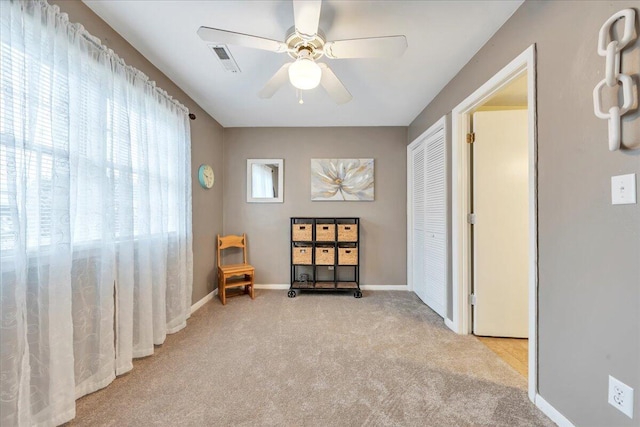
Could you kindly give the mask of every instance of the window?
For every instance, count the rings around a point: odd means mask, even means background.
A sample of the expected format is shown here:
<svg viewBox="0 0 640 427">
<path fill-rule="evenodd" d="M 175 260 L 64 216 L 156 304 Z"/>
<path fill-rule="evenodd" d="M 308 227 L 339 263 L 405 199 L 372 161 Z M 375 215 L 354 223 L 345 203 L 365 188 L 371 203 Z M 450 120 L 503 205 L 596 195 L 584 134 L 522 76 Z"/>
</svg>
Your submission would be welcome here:
<svg viewBox="0 0 640 427">
<path fill-rule="evenodd" d="M 176 121 L 170 111 L 144 116 L 145 101 L 131 103 L 129 97 L 145 98 L 144 88 L 139 88 L 138 93 L 121 84 L 106 94 L 101 86 L 93 85 L 102 73 L 100 61 L 84 61 L 81 67 L 65 75 L 55 71 L 46 63 L 41 63 L 33 73 L 35 58 L 0 42 L 0 77 L 4 95 L 0 102 L 0 219 L 0 251 L 4 257 L 14 250 L 17 243 L 18 217 L 25 216 L 27 249 L 50 245 L 52 235 L 54 178 L 72 180 L 74 190 L 72 243 L 79 244 L 100 240 L 106 231 L 114 239 L 134 239 L 160 232 L 178 232 L 180 215 L 164 201 L 149 197 L 149 186 L 168 191 L 170 200 L 183 200 L 184 177 L 177 177 L 175 168 L 166 163 L 175 150 L 169 147 L 174 130 L 168 124 Z M 80 95 L 76 117 L 56 117 L 57 107 L 76 95 Z M 150 222 L 148 214 L 158 207 L 166 219 Z M 61 177 L 59 167 L 54 177 L 54 165 L 68 165 L 68 177 Z M 157 153 L 151 153 L 143 146 L 148 143 L 160 145 Z M 104 216 L 105 209 L 112 209 L 112 215 Z M 152 141 L 147 140 L 152 135 L 158 137 Z M 105 198 L 112 200 L 105 204 Z"/>
</svg>

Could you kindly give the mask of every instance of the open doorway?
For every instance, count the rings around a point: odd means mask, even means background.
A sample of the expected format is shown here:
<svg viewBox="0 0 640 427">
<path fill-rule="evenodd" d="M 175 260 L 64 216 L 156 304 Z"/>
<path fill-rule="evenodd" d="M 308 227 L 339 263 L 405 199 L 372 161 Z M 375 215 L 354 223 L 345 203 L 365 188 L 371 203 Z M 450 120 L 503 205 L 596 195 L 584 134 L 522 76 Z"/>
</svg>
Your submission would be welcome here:
<svg viewBox="0 0 640 427">
<path fill-rule="evenodd" d="M 500 262 L 500 258 L 506 256 L 504 247 L 494 255 L 487 257 L 487 248 L 491 248 L 491 239 L 484 238 L 484 242 L 474 240 L 483 237 L 474 232 L 474 227 L 483 221 L 487 225 L 487 216 L 496 219 L 494 226 L 500 228 L 507 221 L 511 221 L 513 212 L 506 208 L 498 216 L 495 211 L 488 210 L 496 201 L 493 186 L 509 181 L 500 175 L 508 166 L 503 165 L 495 176 L 490 176 L 492 156 L 503 156 L 505 147 L 483 154 L 487 159 L 482 174 L 482 188 L 474 187 L 474 167 L 480 167 L 474 161 L 473 138 L 472 124 L 476 125 L 487 120 L 503 124 L 517 121 L 516 116 L 524 117 L 526 134 L 519 148 L 519 156 L 524 151 L 524 158 L 515 159 L 503 159 L 505 165 L 510 163 L 514 172 L 526 174 L 526 180 L 518 187 L 519 201 L 515 202 L 520 208 L 524 203 L 525 223 L 516 228 L 520 235 L 524 234 L 524 242 L 518 247 L 526 254 L 518 259 L 519 267 L 507 281 L 516 277 L 525 282 L 524 288 L 519 288 L 519 295 L 524 297 L 517 305 L 504 299 L 504 290 L 499 286 L 491 291 L 499 297 L 492 303 L 519 315 L 518 331 L 508 331 L 505 335 L 528 337 L 527 354 L 527 373 L 529 397 L 534 402 L 537 392 L 537 354 L 536 345 L 537 307 L 537 235 L 536 202 L 535 73 L 535 46 L 532 45 L 454 109 L 452 115 L 452 284 L 453 316 L 448 326 L 458 333 L 465 334 L 474 333 L 491 336 L 504 334 L 491 328 L 517 322 L 494 318 L 492 310 L 483 310 L 490 315 L 482 320 L 477 318 L 480 311 L 471 305 L 483 297 L 477 293 L 486 281 L 477 274 L 484 274 L 492 268 L 510 268 L 514 261 Z M 526 86 L 526 105 L 511 105 L 522 101 L 508 101 L 510 91 Z M 484 218 L 474 215 L 482 190 L 489 194 L 483 194 L 485 207 Z M 497 198 L 499 202 L 514 189 L 501 189 Z M 483 332 L 477 329 L 478 321 L 489 327 Z M 495 116 L 490 111 L 501 111 L 502 118 L 488 118 Z M 483 257 L 478 257 L 479 244 L 484 244 Z"/>
<path fill-rule="evenodd" d="M 470 150 L 471 207 L 474 217 L 471 226 L 471 254 L 472 333 L 503 360 L 527 379 L 528 371 L 528 270 L 529 226 L 528 191 L 529 183 L 527 87 L 527 74 L 523 73 L 492 96 L 472 112 L 470 125 L 472 134 Z"/>
</svg>

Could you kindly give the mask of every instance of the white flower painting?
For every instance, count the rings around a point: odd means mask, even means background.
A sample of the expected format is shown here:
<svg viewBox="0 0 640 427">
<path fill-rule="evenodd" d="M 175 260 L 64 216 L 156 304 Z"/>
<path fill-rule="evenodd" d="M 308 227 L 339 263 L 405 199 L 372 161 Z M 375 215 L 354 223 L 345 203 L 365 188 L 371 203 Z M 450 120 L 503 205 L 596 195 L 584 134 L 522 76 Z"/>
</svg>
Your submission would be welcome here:
<svg viewBox="0 0 640 427">
<path fill-rule="evenodd" d="M 311 159 L 311 197 L 313 201 L 374 201 L 374 159 Z"/>
</svg>

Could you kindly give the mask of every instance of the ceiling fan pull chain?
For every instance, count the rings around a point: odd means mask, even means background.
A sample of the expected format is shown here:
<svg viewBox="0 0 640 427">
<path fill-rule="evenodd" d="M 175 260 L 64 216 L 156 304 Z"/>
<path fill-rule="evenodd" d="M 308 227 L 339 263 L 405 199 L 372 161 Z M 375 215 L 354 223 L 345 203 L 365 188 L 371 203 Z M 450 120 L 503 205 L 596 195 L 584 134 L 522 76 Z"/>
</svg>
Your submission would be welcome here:
<svg viewBox="0 0 640 427">
<path fill-rule="evenodd" d="M 304 104 L 303 98 L 302 97 L 302 93 L 303 91 L 299 89 L 296 89 L 296 91 L 299 105 L 300 104 Z"/>
</svg>

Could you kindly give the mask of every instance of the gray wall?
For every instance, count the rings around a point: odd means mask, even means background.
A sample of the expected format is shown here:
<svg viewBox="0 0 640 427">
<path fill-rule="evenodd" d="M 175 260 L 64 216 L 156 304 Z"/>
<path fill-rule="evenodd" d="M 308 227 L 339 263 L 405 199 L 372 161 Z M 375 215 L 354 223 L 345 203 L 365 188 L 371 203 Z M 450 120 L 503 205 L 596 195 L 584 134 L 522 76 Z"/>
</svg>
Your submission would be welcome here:
<svg viewBox="0 0 640 427">
<path fill-rule="evenodd" d="M 290 217 L 299 216 L 326 217 L 353 216 L 361 218 L 361 285 L 406 285 L 406 127 L 342 128 L 225 128 L 224 133 L 224 229 L 225 233 L 247 233 L 249 260 L 256 268 L 256 282 L 262 284 L 288 284 L 290 279 L 290 254 L 289 231 Z M 310 202 L 310 162 L 311 158 L 375 158 L 375 202 Z M 246 203 L 246 162 L 247 158 L 284 158 L 284 204 Z"/>
<path fill-rule="evenodd" d="M 91 34 L 100 38 L 102 42 L 112 49 L 128 64 L 137 68 L 145 73 L 170 95 L 182 103 L 197 116 L 197 120 L 191 122 L 192 150 L 193 211 L 194 282 L 192 298 L 195 303 L 215 288 L 215 235 L 222 232 L 222 197 L 223 179 L 222 166 L 223 128 L 167 77 L 137 51 L 124 39 L 82 2 L 75 0 L 59 0 L 55 2 L 63 12 L 68 14 L 71 22 L 81 23 Z M 197 176 L 198 168 L 201 163 L 207 163 L 212 166 L 216 175 L 216 183 L 212 189 L 206 191 L 199 185 Z"/>
<path fill-rule="evenodd" d="M 251 261 L 256 265 L 259 283 L 288 283 L 288 217 L 293 216 L 361 216 L 364 248 L 362 284 L 406 284 L 406 180 L 405 143 L 414 139 L 530 45 L 537 43 L 539 274 L 539 393 L 577 426 L 607 425 L 632 426 L 634 422 L 606 404 L 607 377 L 610 373 L 636 390 L 635 422 L 640 414 L 640 297 L 640 205 L 610 206 L 610 176 L 640 171 L 640 150 L 625 150 L 610 154 L 606 144 L 606 123 L 593 115 L 591 91 L 604 74 L 604 60 L 596 54 L 597 32 L 609 15 L 625 7 L 637 6 L 636 2 L 527 1 L 406 130 L 402 128 L 258 129 L 224 129 L 225 150 L 223 163 L 223 129 L 183 92 L 80 1 L 57 0 L 56 4 L 125 59 L 127 63 L 139 68 L 199 117 L 192 124 L 194 267 L 194 302 L 213 290 L 215 235 L 223 230 L 223 187 L 224 191 L 224 232 L 248 232 Z M 376 202 L 309 202 L 309 158 L 372 157 L 376 159 Z M 279 157 L 285 158 L 285 203 L 264 205 L 245 203 L 246 158 Z M 623 139 L 635 147 L 640 147 L 639 112 L 624 118 Z M 202 162 L 213 165 L 217 180 L 213 190 L 202 190 L 197 183 L 197 168 Z M 623 70 L 640 73 L 640 41 L 624 55 Z"/>
<path fill-rule="evenodd" d="M 633 1 L 601 2 L 562 1 L 546 2 L 529 0 L 525 2 L 495 35 L 410 125 L 407 141 L 412 140 L 440 117 L 446 114 L 531 44 L 537 45 L 538 214 L 539 228 L 539 394 L 572 422 L 580 426 L 636 426 L 640 417 L 640 254 L 640 204 L 611 206 L 610 176 L 631 173 L 640 174 L 640 149 L 627 149 L 612 153 L 607 150 L 607 123 L 593 116 L 592 89 L 604 76 L 604 59 L 596 54 L 597 34 L 602 24 L 615 12 L 639 4 Z M 631 420 L 606 403 L 609 373 L 635 389 L 635 419 Z M 640 147 L 640 115 L 637 111 L 624 119 L 623 136 L 629 147 Z M 640 40 L 623 57 L 623 71 L 637 75 L 640 71 Z"/>
</svg>

